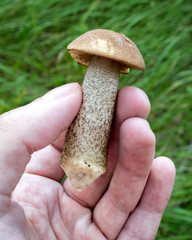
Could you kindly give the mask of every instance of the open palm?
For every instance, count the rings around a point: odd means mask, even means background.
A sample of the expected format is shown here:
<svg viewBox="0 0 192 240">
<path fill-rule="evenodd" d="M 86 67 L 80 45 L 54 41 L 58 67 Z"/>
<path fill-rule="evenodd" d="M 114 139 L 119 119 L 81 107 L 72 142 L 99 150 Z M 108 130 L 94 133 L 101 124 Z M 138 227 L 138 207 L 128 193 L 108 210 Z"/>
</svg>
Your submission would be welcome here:
<svg viewBox="0 0 192 240">
<path fill-rule="evenodd" d="M 60 166 L 60 158 L 66 130 L 77 113 L 81 103 L 81 88 L 76 84 L 68 84 L 52 91 L 41 98 L 26 106 L 12 111 L 2 115 L 0 119 L 0 131 L 1 135 L 0 146 L 0 179 L 1 183 L 0 190 L 0 239 L 28 240 L 35 239 L 41 240 L 48 239 L 52 240 L 83 239 L 116 239 L 120 240 L 131 239 L 154 239 L 165 208 L 171 194 L 175 173 L 175 169 L 172 161 L 164 157 L 160 157 L 154 160 L 155 138 L 146 120 L 150 110 L 150 104 L 145 94 L 139 89 L 132 87 L 123 88 L 119 91 L 115 118 L 111 138 L 107 172 L 98 179 L 90 186 L 81 192 L 74 190 L 67 179 L 62 186 L 60 182 L 65 173 Z"/>
</svg>

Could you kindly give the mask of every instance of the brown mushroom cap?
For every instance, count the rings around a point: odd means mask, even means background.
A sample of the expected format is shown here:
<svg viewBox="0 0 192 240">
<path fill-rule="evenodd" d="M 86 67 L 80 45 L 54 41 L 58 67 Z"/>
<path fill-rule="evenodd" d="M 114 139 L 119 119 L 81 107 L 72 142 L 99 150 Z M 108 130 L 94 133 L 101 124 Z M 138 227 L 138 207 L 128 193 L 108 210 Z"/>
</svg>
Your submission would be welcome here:
<svg viewBox="0 0 192 240">
<path fill-rule="evenodd" d="M 67 48 L 70 52 L 72 57 L 81 65 L 88 66 L 91 59 L 93 55 L 95 55 L 111 59 L 116 61 L 120 63 L 120 72 L 125 74 L 129 72 L 129 68 L 135 68 L 141 70 L 145 70 L 145 64 L 142 56 L 139 50 L 133 41 L 132 41 L 124 35 L 110 30 L 100 29 L 96 29 L 88 32 L 80 36 L 69 44 Z"/>
</svg>

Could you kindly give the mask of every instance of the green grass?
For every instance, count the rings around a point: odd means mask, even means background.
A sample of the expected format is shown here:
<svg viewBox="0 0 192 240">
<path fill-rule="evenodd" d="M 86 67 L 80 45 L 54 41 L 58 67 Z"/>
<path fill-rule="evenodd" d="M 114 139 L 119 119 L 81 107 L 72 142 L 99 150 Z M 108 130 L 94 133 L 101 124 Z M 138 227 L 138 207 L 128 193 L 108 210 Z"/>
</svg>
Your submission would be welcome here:
<svg viewBox="0 0 192 240">
<path fill-rule="evenodd" d="M 132 85 L 142 88 L 149 96 L 152 106 L 149 121 L 157 137 L 157 156 L 164 155 L 171 157 L 176 165 L 177 171 L 176 181 L 172 197 L 164 216 L 157 236 L 158 240 L 188 240 L 192 239 L 192 133 L 192 47 L 191 43 L 192 31 L 192 3 L 188 0 L 160 0 L 131 0 L 127 1 L 113 0 L 108 1 L 70 0 L 0 0 L 0 113 L 25 104 L 42 95 L 50 89 L 63 84 L 76 81 L 81 82 L 86 69 L 76 64 L 66 49 L 67 44 L 82 33 L 95 28 L 104 28 L 123 33 L 135 41 L 141 51 L 146 63 L 146 72 L 131 70 L 131 74 L 121 76 L 121 82 L 120 87 Z"/>
</svg>

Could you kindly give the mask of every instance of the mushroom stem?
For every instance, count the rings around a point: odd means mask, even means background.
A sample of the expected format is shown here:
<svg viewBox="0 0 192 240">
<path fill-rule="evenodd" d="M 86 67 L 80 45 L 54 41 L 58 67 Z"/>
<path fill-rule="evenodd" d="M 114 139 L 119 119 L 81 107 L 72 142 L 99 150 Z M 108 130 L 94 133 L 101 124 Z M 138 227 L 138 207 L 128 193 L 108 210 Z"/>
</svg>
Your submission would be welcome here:
<svg viewBox="0 0 192 240">
<path fill-rule="evenodd" d="M 83 83 L 83 100 L 81 108 L 78 114 L 71 125 L 66 135 L 61 161 L 61 163 L 73 187 L 80 191 L 92 183 L 92 182 L 106 171 L 109 140 L 115 105 L 119 82 L 120 72 L 120 64 L 117 62 L 103 57 L 93 56 L 93 57 L 89 64 Z"/>
</svg>

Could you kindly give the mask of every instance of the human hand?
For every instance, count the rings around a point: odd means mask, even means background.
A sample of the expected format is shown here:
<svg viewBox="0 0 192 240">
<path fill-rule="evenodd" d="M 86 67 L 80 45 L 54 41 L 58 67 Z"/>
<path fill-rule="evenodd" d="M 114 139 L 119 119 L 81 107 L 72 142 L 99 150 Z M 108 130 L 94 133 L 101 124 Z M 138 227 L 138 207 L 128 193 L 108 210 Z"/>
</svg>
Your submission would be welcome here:
<svg viewBox="0 0 192 240">
<path fill-rule="evenodd" d="M 51 240 L 84 239 L 96 240 L 113 239 L 123 240 L 132 239 L 154 239 L 165 208 L 171 194 L 175 175 L 175 167 L 169 158 L 160 157 L 153 160 L 155 149 L 155 138 L 146 119 L 150 110 L 150 106 L 147 96 L 139 89 L 132 87 L 125 87 L 119 91 L 115 118 L 112 131 L 109 151 L 108 168 L 107 172 L 99 178 L 90 186 L 81 192 L 74 190 L 67 179 L 62 186 L 60 182 L 65 174 L 60 166 L 60 158 L 66 130 L 79 110 L 82 98 L 81 88 L 76 84 L 68 84 L 51 91 L 39 99 L 26 106 L 16 109 L 4 114 L 0 118 L 0 211 L 0 239 L 19 240 L 23 239 L 32 240 L 42 240 L 47 239 Z"/>
</svg>

